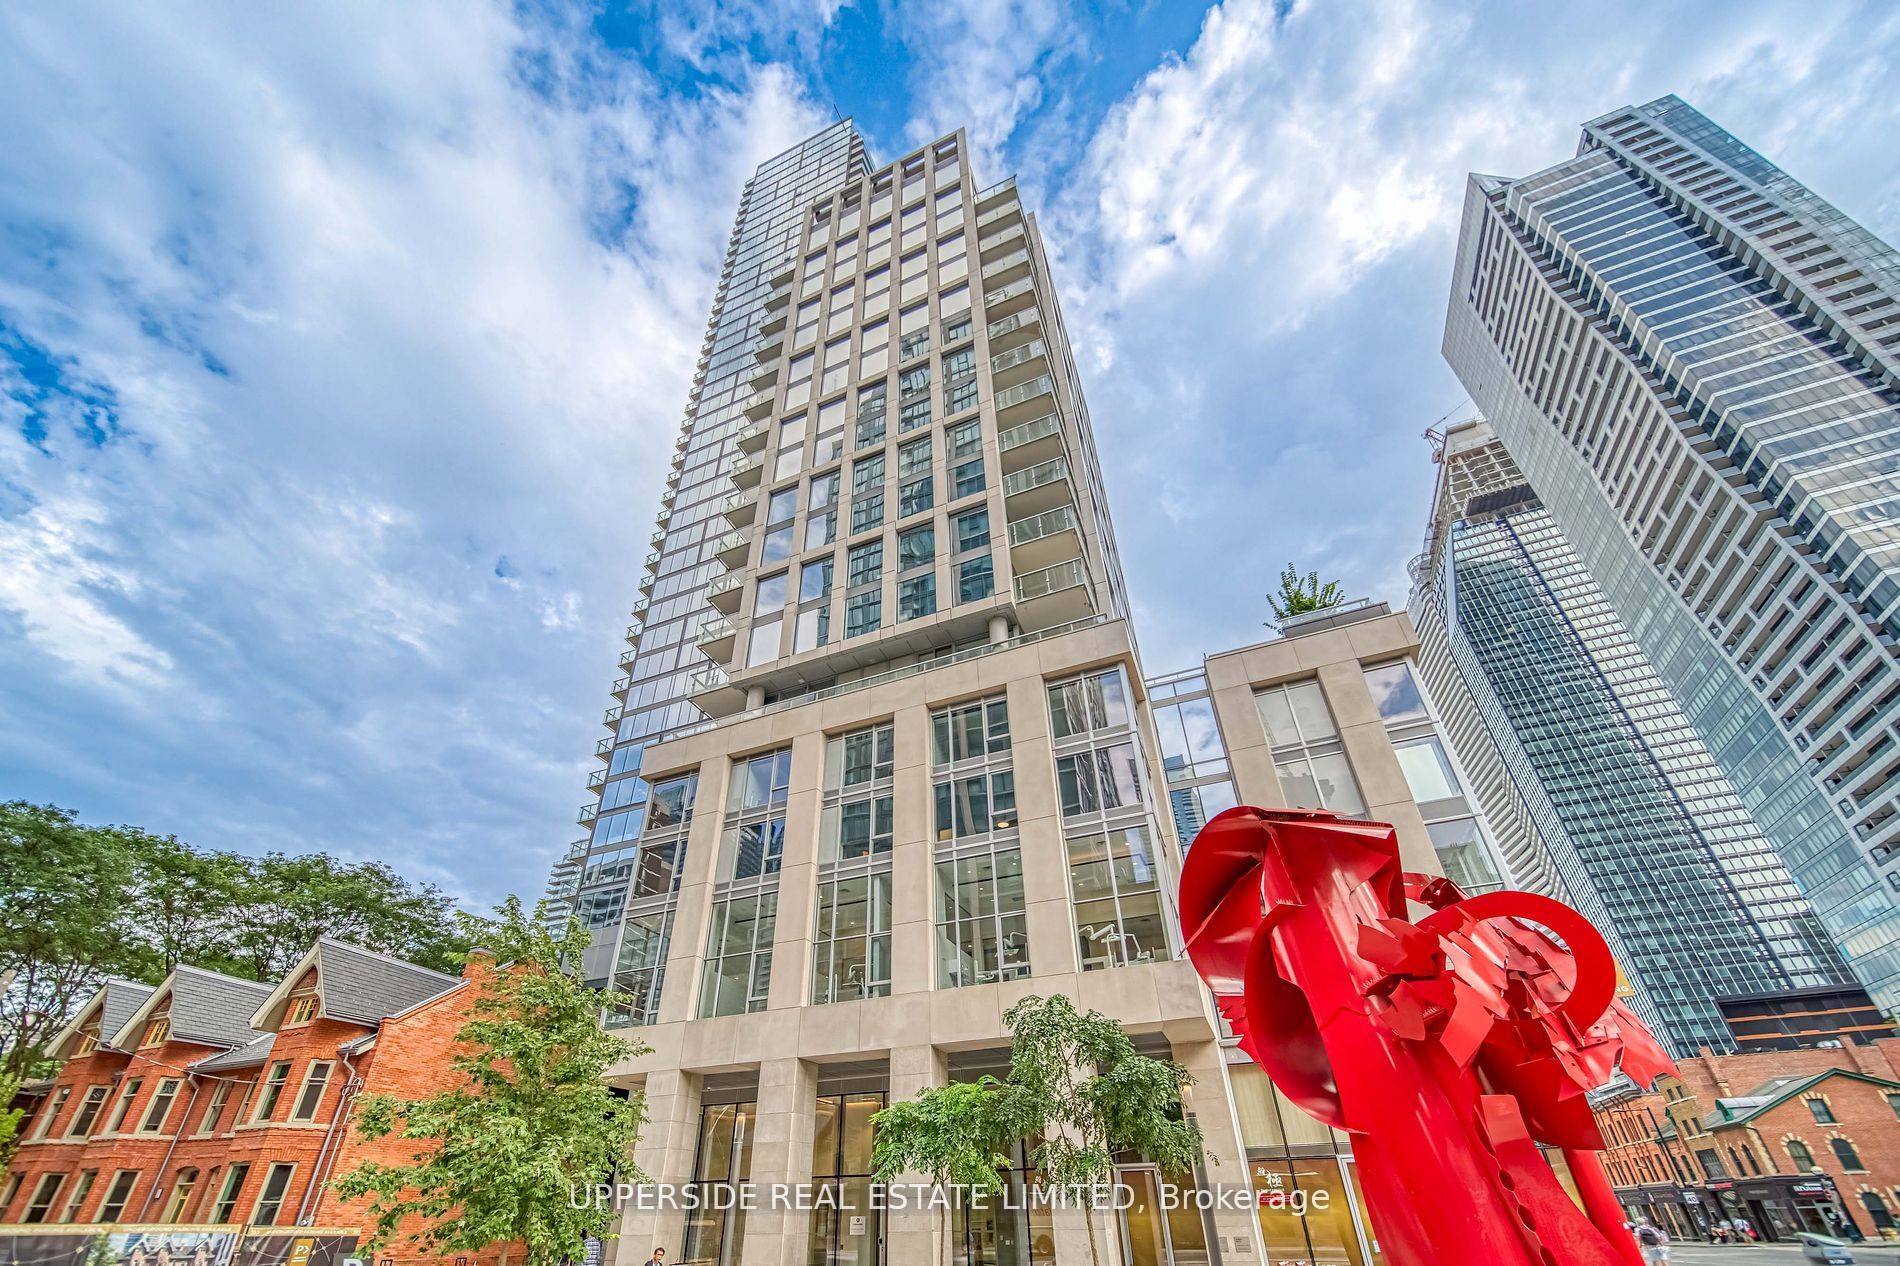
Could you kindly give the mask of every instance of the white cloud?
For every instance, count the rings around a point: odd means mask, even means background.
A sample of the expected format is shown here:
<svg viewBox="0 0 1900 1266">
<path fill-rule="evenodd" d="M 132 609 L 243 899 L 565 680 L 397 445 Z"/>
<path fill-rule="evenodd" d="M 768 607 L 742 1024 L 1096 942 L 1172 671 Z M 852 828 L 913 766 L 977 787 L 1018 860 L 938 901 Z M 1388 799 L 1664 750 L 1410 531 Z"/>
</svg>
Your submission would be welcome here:
<svg viewBox="0 0 1900 1266">
<path fill-rule="evenodd" d="M 69 408 L 48 414 L 38 448 L 21 439 L 25 400 L 0 452 L 0 548 L 26 565 L 1 569 L 0 637 L 0 712 L 34 719 L 36 731 L 0 730 L 0 757 L 16 792 L 61 799 L 91 816 L 138 821 L 209 845 L 326 847 L 447 875 L 479 898 L 538 889 L 578 800 L 629 601 L 739 190 L 757 162 L 814 131 L 824 118 L 785 70 L 729 63 L 731 85 L 674 96 L 636 64 L 594 42 L 584 20 L 538 27 L 507 5 L 418 4 L 263 11 L 14 11 L 0 19 L 0 110 L 16 122 L 0 167 L 0 334 L 108 396 L 121 434 L 95 443 Z M 514 562 L 513 586 L 494 583 L 502 555 Z"/>
</svg>

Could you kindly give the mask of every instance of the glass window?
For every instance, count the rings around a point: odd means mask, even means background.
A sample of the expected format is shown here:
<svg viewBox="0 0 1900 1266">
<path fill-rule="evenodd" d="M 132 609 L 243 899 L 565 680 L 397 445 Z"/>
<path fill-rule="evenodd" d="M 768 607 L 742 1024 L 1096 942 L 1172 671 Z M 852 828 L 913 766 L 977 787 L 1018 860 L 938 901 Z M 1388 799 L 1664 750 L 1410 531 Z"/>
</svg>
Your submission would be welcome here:
<svg viewBox="0 0 1900 1266">
<path fill-rule="evenodd" d="M 976 558 L 963 561 L 958 564 L 958 602 L 970 602 L 989 597 L 994 591 L 993 567 L 990 556 L 986 554 Z"/>
<path fill-rule="evenodd" d="M 801 611 L 798 615 L 794 632 L 794 653 L 803 652 L 828 644 L 830 612 L 829 604 Z"/>
<path fill-rule="evenodd" d="M 1006 700 L 1001 697 L 939 711 L 933 714 L 933 764 L 941 766 L 979 757 L 1007 752 L 1009 748 L 1009 727 Z"/>
<path fill-rule="evenodd" d="M 822 559 L 806 562 L 801 569 L 799 597 L 800 602 L 814 601 L 827 597 L 831 591 L 833 560 L 830 556 Z"/>
<path fill-rule="evenodd" d="M 702 1018 L 764 1010 L 769 990 L 777 895 L 775 891 L 717 901 L 712 910 L 699 1011 Z"/>
<path fill-rule="evenodd" d="M 885 459 L 881 453 L 858 461 L 852 466 L 853 488 L 854 494 L 859 494 L 882 487 L 885 479 Z"/>
<path fill-rule="evenodd" d="M 728 813 L 738 813 L 785 804 L 788 792 L 791 753 L 788 748 L 735 762 L 731 792 L 728 801 Z"/>
<path fill-rule="evenodd" d="M 892 777 L 894 770 L 894 731 L 891 723 L 886 722 L 833 737 L 827 743 L 826 787 L 833 789 L 846 789 Z"/>
<path fill-rule="evenodd" d="M 860 998 L 888 996 L 891 983 L 891 875 L 879 873 L 818 883 L 812 1002 L 817 1005 Z"/>
<path fill-rule="evenodd" d="M 847 587 L 853 589 L 876 582 L 881 575 L 883 545 L 881 541 L 873 541 L 853 547 L 848 554 Z"/>
<path fill-rule="evenodd" d="M 845 634 L 847 638 L 861 635 L 877 630 L 881 624 L 881 595 L 877 590 L 848 597 L 845 606 Z"/>
<path fill-rule="evenodd" d="M 781 641 L 781 620 L 777 617 L 754 624 L 750 631 L 746 661 L 748 667 L 758 666 L 778 658 Z"/>
<path fill-rule="evenodd" d="M 1364 675 L 1381 717 L 1388 725 L 1426 719 L 1427 714 L 1422 697 L 1408 665 L 1403 661 L 1367 669 Z"/>
<path fill-rule="evenodd" d="M 1159 891 L 1159 877 L 1147 828 L 1136 826 L 1104 833 L 1074 837 L 1067 841 L 1071 874 L 1071 891 L 1081 967 L 1086 971 L 1169 957 Z"/>
<path fill-rule="evenodd" d="M 1475 819 L 1464 817 L 1428 824 L 1427 830 L 1444 873 L 1468 895 L 1503 887 L 1503 883 L 1492 862 Z"/>
<path fill-rule="evenodd" d="M 898 618 L 899 622 L 929 616 L 936 611 L 936 578 L 933 572 L 900 580 L 897 587 Z"/>
<path fill-rule="evenodd" d="M 955 466 L 953 473 L 954 486 L 953 499 L 959 499 L 983 491 L 986 486 L 984 464 L 980 456 Z"/>
<path fill-rule="evenodd" d="M 898 453 L 898 475 L 901 479 L 921 473 L 928 473 L 932 463 L 932 444 L 930 435 L 900 446 Z"/>
<path fill-rule="evenodd" d="M 956 547 L 959 553 L 988 546 L 990 539 L 988 509 L 976 509 L 959 514 L 955 519 Z"/>
<path fill-rule="evenodd" d="M 1020 851 L 1012 847 L 937 862 L 938 908 L 938 987 L 950 988 L 1016 978 L 1030 973 Z"/>
<path fill-rule="evenodd" d="M 929 398 L 925 396 L 901 404 L 899 419 L 900 433 L 905 433 L 931 424 L 931 407 Z"/>
<path fill-rule="evenodd" d="M 760 560 L 762 564 L 784 561 L 791 556 L 794 529 L 792 524 L 788 524 L 768 532 L 763 542 Z"/>
<path fill-rule="evenodd" d="M 1291 807 L 1326 809 L 1348 816 L 1364 816 L 1365 807 L 1349 765 L 1343 753 L 1312 754 L 1296 753 L 1282 759 L 1276 757 L 1276 768 L 1283 795 Z"/>
<path fill-rule="evenodd" d="M 1064 817 L 1100 812 L 1140 804 L 1142 800 L 1135 749 L 1130 742 L 1056 758 L 1056 770 L 1061 811 Z"/>
<path fill-rule="evenodd" d="M 796 514 L 798 499 L 798 489 L 796 485 L 774 490 L 768 501 L 765 522 L 769 525 L 784 523 L 792 519 Z"/>
<path fill-rule="evenodd" d="M 884 494 L 880 491 L 873 493 L 855 495 L 852 504 L 851 531 L 853 535 L 881 525 L 884 519 Z"/>
<path fill-rule="evenodd" d="M 934 504 L 933 481 L 929 475 L 900 485 L 898 517 L 902 519 L 931 509 Z"/>
<path fill-rule="evenodd" d="M 1851 1172 L 1864 1172 L 1865 1168 L 1853 1143 L 1845 1138 L 1835 1137 L 1828 1140 L 1829 1146 L 1842 1169 Z"/>
<path fill-rule="evenodd" d="M 945 406 L 946 416 L 952 417 L 977 407 L 979 399 L 979 385 L 976 379 L 970 378 L 948 385 L 945 391 Z"/>
<path fill-rule="evenodd" d="M 1155 707 L 1154 714 L 1166 776 L 1170 782 L 1190 780 L 1201 775 L 1223 773 L 1228 769 L 1226 754 L 1211 701 L 1205 697 Z"/>
<path fill-rule="evenodd" d="M 1820 1099 L 1808 1099 L 1804 1101 L 1814 1121 L 1819 1124 L 1833 1124 L 1837 1122 L 1829 1104 L 1825 1101 Z"/>
<path fill-rule="evenodd" d="M 1047 686 L 1053 737 L 1058 740 L 1091 731 L 1127 727 L 1130 721 L 1126 683 L 1120 668 Z"/>
<path fill-rule="evenodd" d="M 787 573 L 781 572 L 774 575 L 762 578 L 758 581 L 754 609 L 756 613 L 770 613 L 783 607 L 786 599 Z"/>
<path fill-rule="evenodd" d="M 934 542 L 935 534 L 934 525 L 927 524 L 898 533 L 899 570 L 904 573 L 933 563 L 935 557 Z"/>
<path fill-rule="evenodd" d="M 628 1000 L 609 1016 L 609 1027 L 628 1025 L 646 1026 L 656 1023 L 673 911 L 669 908 L 658 912 L 632 916 L 625 921 L 614 979 L 614 989 Z"/>
<path fill-rule="evenodd" d="M 952 458 L 965 457 L 979 453 L 981 448 L 981 421 L 974 419 L 949 428 L 948 437 Z"/>
<path fill-rule="evenodd" d="M 1442 746 L 1436 737 L 1428 737 L 1395 745 L 1394 749 L 1413 798 L 1421 804 L 1459 796 L 1461 791 Z"/>
<path fill-rule="evenodd" d="M 1309 680 L 1259 691 L 1256 695 L 1256 702 L 1271 742 L 1275 747 L 1337 739 L 1337 731 L 1318 682 Z"/>
</svg>

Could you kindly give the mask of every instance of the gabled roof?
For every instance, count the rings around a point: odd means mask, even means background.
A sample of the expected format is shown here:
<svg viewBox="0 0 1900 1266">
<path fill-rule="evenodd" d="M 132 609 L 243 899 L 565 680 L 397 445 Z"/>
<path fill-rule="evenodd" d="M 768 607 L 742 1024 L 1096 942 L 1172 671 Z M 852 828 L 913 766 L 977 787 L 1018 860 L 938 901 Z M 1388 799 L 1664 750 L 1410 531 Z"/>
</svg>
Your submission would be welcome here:
<svg viewBox="0 0 1900 1266">
<path fill-rule="evenodd" d="M 234 1070 L 258 1066 L 269 1057 L 276 1037 L 275 1033 L 265 1033 L 248 1043 L 193 1062 L 188 1066 L 192 1072 L 212 1073 L 222 1070 Z"/>
<path fill-rule="evenodd" d="M 48 1044 L 48 1053 L 57 1058 L 64 1058 L 64 1049 L 94 1015 L 98 1015 L 100 1041 L 109 1045 L 130 1018 L 155 991 L 152 986 L 118 977 L 108 977 Z"/>
<path fill-rule="evenodd" d="M 259 1036 L 248 1021 L 258 1006 L 271 992 L 271 986 L 181 964 L 160 984 L 119 1029 L 114 1045 L 137 1043 L 141 1029 L 162 998 L 170 998 L 171 1039 L 224 1048 L 242 1046 Z"/>
<path fill-rule="evenodd" d="M 1773 1078 L 1763 1083 L 1745 1095 L 1717 1098 L 1715 1110 L 1703 1116 L 1703 1124 L 1709 1128 L 1732 1125 L 1748 1121 L 1831 1078 L 1842 1077 L 1865 1082 L 1889 1092 L 1900 1092 L 1900 1083 L 1845 1069 L 1829 1069 L 1806 1076 L 1785 1076 Z"/>
<path fill-rule="evenodd" d="M 247 1022 L 259 1030 L 277 1027 L 291 992 L 312 967 L 316 970 L 321 1016 L 372 1026 L 460 984 L 462 980 L 329 937 L 322 936 L 259 1005 Z"/>
</svg>

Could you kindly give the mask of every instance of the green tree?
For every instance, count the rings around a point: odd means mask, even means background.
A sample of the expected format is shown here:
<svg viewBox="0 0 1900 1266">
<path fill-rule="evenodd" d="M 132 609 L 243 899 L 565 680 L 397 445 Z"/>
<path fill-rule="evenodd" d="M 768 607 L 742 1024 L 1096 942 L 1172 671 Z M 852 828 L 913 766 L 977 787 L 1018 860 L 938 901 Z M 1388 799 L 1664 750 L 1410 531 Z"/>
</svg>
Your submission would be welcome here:
<svg viewBox="0 0 1900 1266">
<path fill-rule="evenodd" d="M 557 940 L 511 896 L 493 921 L 464 916 L 467 931 L 504 964 L 484 976 L 449 1062 L 460 1083 L 426 1098 L 408 1101 L 385 1095 L 364 1096 L 357 1108 L 359 1137 L 368 1143 L 393 1137 L 416 1145 L 408 1164 L 366 1161 L 333 1182 L 340 1196 L 367 1200 L 377 1247 L 401 1238 L 434 1255 L 475 1254 L 497 1243 L 522 1243 L 527 1266 L 547 1266 L 582 1259 L 586 1236 L 610 1237 L 614 1213 L 606 1200 L 578 1202 L 569 1197 L 613 1180 L 646 1182 L 629 1157 L 645 1118 L 641 1096 L 618 1097 L 602 1078 L 608 1067 L 651 1049 L 601 1029 L 599 1010 L 626 1002 L 623 997 L 583 987 L 566 969 L 588 942 L 577 920 Z"/>
<path fill-rule="evenodd" d="M 134 860 L 134 875 L 125 898 L 141 937 L 150 947 L 155 979 L 182 963 L 260 980 L 237 954 L 232 937 L 236 911 L 242 907 L 253 881 L 254 860 L 227 852 L 201 852 L 171 836 L 156 836 L 131 827 L 103 828 L 115 832 Z"/>
<path fill-rule="evenodd" d="M 34 1070 L 46 1043 L 105 975 L 149 976 L 155 964 L 124 899 L 137 877 L 137 855 L 126 839 L 112 829 L 83 826 L 69 811 L 17 801 L 0 805 L 0 1050 L 0 1071 L 19 1075 Z"/>
<path fill-rule="evenodd" d="M 1337 581 L 1321 582 L 1317 571 L 1312 571 L 1302 578 L 1292 563 L 1288 563 L 1281 574 L 1279 593 L 1267 595 L 1275 617 L 1273 623 L 1277 627 L 1294 616 L 1339 605 L 1343 600 L 1343 594 Z"/>
<path fill-rule="evenodd" d="M 1046 1189 L 1081 1191 L 1114 1178 L 1114 1153 L 1125 1150 L 1141 1153 L 1164 1173 L 1188 1172 L 1201 1156 L 1201 1132 L 1182 1117 L 1182 1092 L 1193 1080 L 1181 1065 L 1139 1054 L 1119 1023 L 1093 1010 L 1081 1014 L 1067 996 L 1031 997 L 1020 999 L 1003 1014 L 1013 1036 L 1008 1090 L 998 1101 L 1008 1134 L 1032 1141 L 1028 1157 Z M 1093 1212 L 1087 1219 L 1091 1262 L 1100 1263 Z"/>
<path fill-rule="evenodd" d="M 23 1084 L 23 1078 L 17 1074 L 0 1071 L 0 1169 L 4 1168 L 10 1160 L 16 1144 L 18 1129 L 24 1114 L 24 1109 L 9 1106 Z"/>
<path fill-rule="evenodd" d="M 893 1104 L 872 1116 L 874 1135 L 872 1158 L 873 1181 L 889 1184 L 904 1173 L 922 1174 L 945 1193 L 959 1188 L 973 1195 L 992 1192 L 1000 1186 L 998 1170 L 1010 1164 L 1006 1151 L 1011 1138 L 1000 1108 L 1006 1091 L 992 1076 L 973 1083 L 953 1083 L 923 1090 L 913 1099 Z M 946 1264 L 952 1259 L 947 1200 L 937 1205 L 938 1227 Z"/>
<path fill-rule="evenodd" d="M 427 967 L 453 972 L 467 941 L 458 935 L 452 900 L 432 885 L 412 885 L 383 862 L 348 864 L 323 854 L 296 855 L 271 853 L 253 861 L 234 913 L 235 926 L 227 952 L 237 973 L 258 980 L 275 980 L 291 968 L 317 935 L 329 935 Z"/>
</svg>

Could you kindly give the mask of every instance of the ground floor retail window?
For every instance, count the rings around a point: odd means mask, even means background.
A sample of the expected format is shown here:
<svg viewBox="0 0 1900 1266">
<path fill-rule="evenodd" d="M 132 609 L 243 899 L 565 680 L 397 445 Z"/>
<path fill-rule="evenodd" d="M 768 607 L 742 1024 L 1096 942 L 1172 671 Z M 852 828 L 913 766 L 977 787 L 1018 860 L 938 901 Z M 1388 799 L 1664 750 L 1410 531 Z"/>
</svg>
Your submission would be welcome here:
<svg viewBox="0 0 1900 1266">
<path fill-rule="evenodd" d="M 1256 1159 L 1249 1162 L 1253 1186 L 1260 1200 L 1258 1219 L 1268 1262 L 1299 1262 L 1322 1266 L 1367 1266 L 1377 1260 L 1361 1237 L 1354 1210 L 1354 1201 L 1339 1157 Z"/>
</svg>

